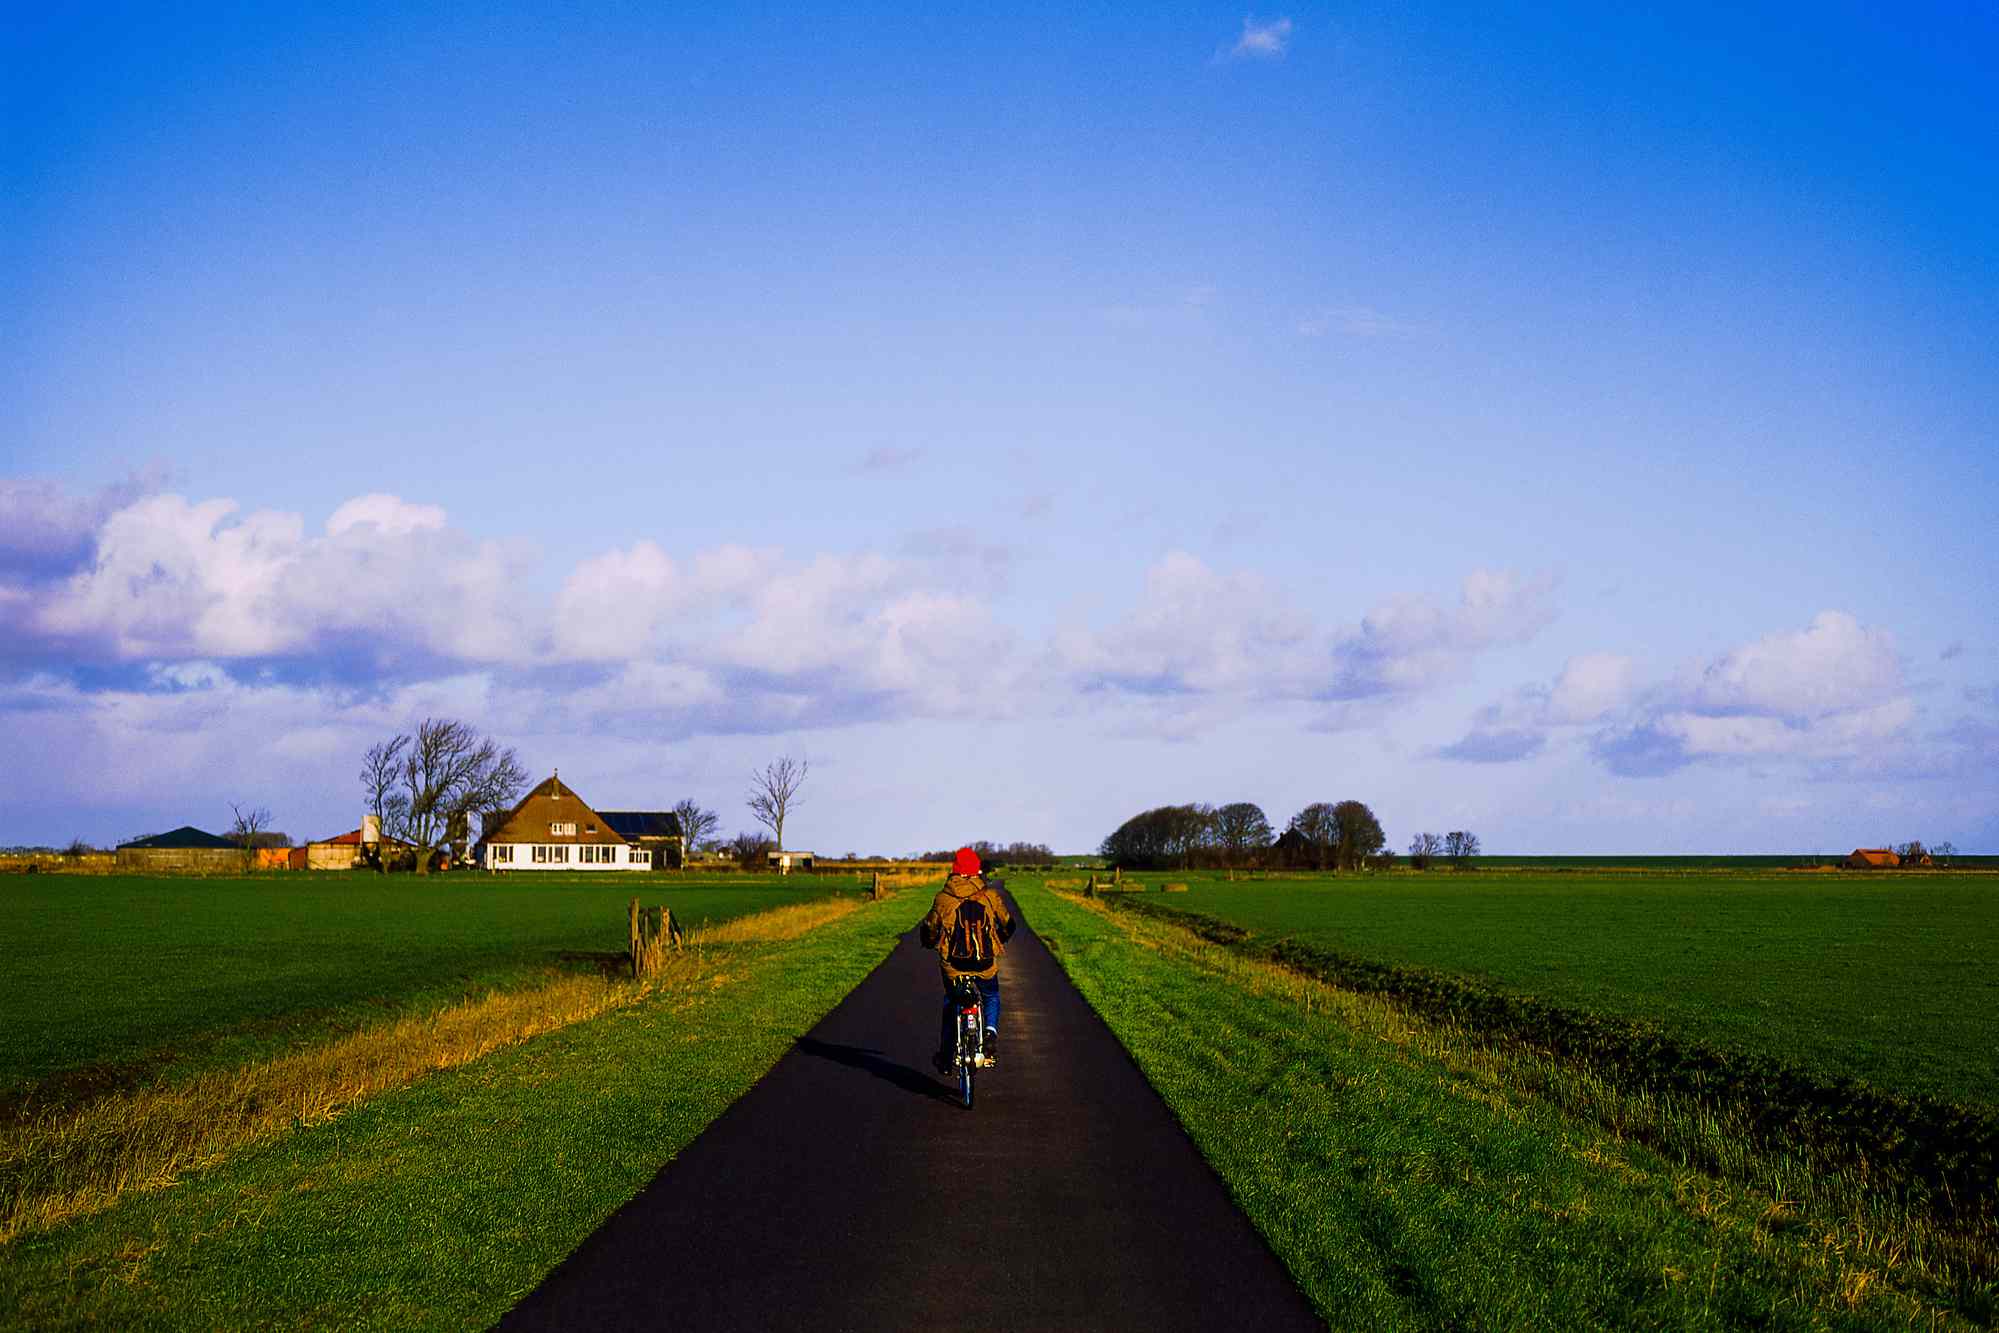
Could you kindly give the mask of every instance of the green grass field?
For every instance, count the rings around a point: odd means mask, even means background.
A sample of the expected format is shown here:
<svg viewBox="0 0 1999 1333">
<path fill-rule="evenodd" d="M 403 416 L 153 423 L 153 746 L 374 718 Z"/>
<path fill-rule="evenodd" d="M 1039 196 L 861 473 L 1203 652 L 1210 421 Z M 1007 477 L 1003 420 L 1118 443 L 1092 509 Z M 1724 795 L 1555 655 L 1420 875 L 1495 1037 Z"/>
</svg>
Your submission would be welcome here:
<svg viewBox="0 0 1999 1333">
<path fill-rule="evenodd" d="M 1150 895 L 1165 905 L 1221 918 L 1269 938 L 1283 937 L 1361 959 L 1461 975 L 1561 1005 L 1654 1023 L 1687 1040 L 1763 1054 L 1822 1076 L 1859 1078 L 1887 1090 L 1999 1104 L 1999 879 L 1943 872 L 1869 877 L 1760 873 L 1682 875 L 1631 872 L 1534 874 L 1526 871 L 1480 875 L 1398 873 L 1232 883 L 1202 875 L 1143 876 L 1189 883 L 1186 894 Z"/>
<path fill-rule="evenodd" d="M 0 992 L 0 1108 L 39 1085 L 38 1100 L 98 1086 L 228 1065 L 563 968 L 590 968 L 625 949 L 627 901 L 666 902 L 684 922 L 718 921 L 855 887 L 836 878 L 614 876 L 581 874 L 396 876 L 328 873 L 216 878 L 40 875 L 0 878 L 0 938 L 5 940 L 7 984 Z"/>
<path fill-rule="evenodd" d="M 170 1187 L 132 1191 L 114 1206 L 0 1247 L 0 1328 L 488 1328 L 741 1094 L 880 961 L 910 923 L 913 899 L 869 904 L 796 939 L 704 945 L 694 976 L 633 1005 L 540 1036 L 377 1097 L 181 1177 Z M 713 892 L 768 893 L 766 885 Z"/>
<path fill-rule="evenodd" d="M 1764 1153 L 1702 1111 L 1623 1094 L 1590 1074 L 1517 1045 L 1487 1045 L 1478 1033 L 1414 1017 L 1393 1000 L 1330 987 L 1177 929 L 1167 919 L 1052 894 L 1025 877 L 1015 891 L 1034 928 L 1135 1059 L 1331 1327 L 1395 1329 L 1544 1328 L 1947 1329 L 1991 1326 L 1999 1293 L 1985 1248 L 1874 1197 L 1866 1174 L 1825 1172 L 1782 1152 Z"/>
</svg>

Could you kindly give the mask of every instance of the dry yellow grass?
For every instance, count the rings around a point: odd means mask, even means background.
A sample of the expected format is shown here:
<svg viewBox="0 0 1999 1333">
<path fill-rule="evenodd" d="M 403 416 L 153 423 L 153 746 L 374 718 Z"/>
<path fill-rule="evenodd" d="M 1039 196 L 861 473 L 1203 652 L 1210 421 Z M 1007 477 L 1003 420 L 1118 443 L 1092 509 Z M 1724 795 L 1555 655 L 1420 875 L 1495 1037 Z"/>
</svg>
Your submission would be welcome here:
<svg viewBox="0 0 1999 1333">
<path fill-rule="evenodd" d="M 333 1042 L 236 1069 L 116 1094 L 89 1104 L 10 1125 L 0 1131 L 0 1243 L 109 1207 L 123 1194 L 169 1187 L 180 1176 L 299 1127 L 324 1122 L 372 1096 L 411 1084 L 431 1072 L 466 1065 L 498 1050 L 639 1001 L 657 992 L 722 981 L 722 960 L 698 946 L 789 941 L 860 909 L 855 899 L 837 899 L 782 907 L 697 932 L 688 951 L 667 954 L 642 982 L 571 976 L 519 991 L 498 992 L 425 1015 L 370 1028 Z"/>
<path fill-rule="evenodd" d="M 791 905 L 725 922 L 719 925 L 693 932 L 690 938 L 693 945 L 779 942 L 791 940 L 858 910 L 863 905 L 859 899 L 833 898 Z"/>
</svg>

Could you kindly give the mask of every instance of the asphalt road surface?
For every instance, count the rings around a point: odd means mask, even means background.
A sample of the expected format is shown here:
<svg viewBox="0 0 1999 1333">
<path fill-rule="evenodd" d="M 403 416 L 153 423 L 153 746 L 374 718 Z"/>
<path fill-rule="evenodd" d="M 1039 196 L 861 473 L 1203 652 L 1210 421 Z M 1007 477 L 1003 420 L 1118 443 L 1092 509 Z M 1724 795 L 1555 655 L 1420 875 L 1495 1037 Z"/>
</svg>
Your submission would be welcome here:
<svg viewBox="0 0 1999 1333">
<path fill-rule="evenodd" d="M 980 1075 L 975 1109 L 958 1106 L 955 1082 L 931 1071 L 942 993 L 935 957 L 909 936 L 853 993 L 501 1322 L 502 1329 L 648 1328 L 684 1330 L 1321 1329 L 1325 1327 L 1119 1044 L 1024 922 L 1005 954 L 999 1066 Z"/>
</svg>

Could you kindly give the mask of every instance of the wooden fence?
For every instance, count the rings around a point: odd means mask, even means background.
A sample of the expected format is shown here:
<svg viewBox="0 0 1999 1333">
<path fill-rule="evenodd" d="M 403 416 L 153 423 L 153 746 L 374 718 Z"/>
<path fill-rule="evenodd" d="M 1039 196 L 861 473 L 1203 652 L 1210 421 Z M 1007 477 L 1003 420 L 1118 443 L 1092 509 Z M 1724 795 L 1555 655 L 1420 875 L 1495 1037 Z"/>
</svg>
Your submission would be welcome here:
<svg viewBox="0 0 1999 1333">
<path fill-rule="evenodd" d="M 659 969 L 668 950 L 679 951 L 685 944 L 684 931 L 667 906 L 644 908 L 636 897 L 629 901 L 629 947 L 633 979 L 640 979 L 655 974 Z"/>
</svg>

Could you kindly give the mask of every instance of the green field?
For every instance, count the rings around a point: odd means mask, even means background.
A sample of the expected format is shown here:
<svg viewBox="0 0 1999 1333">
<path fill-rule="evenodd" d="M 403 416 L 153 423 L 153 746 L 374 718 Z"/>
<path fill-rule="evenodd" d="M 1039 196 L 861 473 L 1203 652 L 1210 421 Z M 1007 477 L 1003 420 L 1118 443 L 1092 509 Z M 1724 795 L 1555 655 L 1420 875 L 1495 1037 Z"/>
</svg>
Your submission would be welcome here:
<svg viewBox="0 0 1999 1333">
<path fill-rule="evenodd" d="M 0 938 L 5 940 L 7 985 L 0 992 L 0 1108 L 40 1085 L 37 1100 L 104 1085 L 222 1066 L 564 968 L 594 968 L 625 950 L 627 901 L 636 893 L 650 904 L 666 903 L 688 924 L 717 921 L 854 888 L 840 879 L 589 875 L 380 877 L 350 872 L 217 878 L 37 875 L 0 878 Z"/>
<path fill-rule="evenodd" d="M 1961 1230 L 1889 1197 L 1873 1169 L 1841 1170 L 1739 1132 L 1756 1117 L 1720 1117 L 1701 1105 L 1632 1092 L 1525 1043 L 1489 1043 L 1480 1032 L 1414 1015 L 1394 998 L 1333 987 L 1174 927 L 1170 916 L 1128 910 L 1130 897 L 1095 902 L 1048 892 L 1025 876 L 1016 893 L 1036 931 L 1110 1026 L 1332 1328 L 1482 1329 L 1540 1328 L 1943 1329 L 1991 1327 L 1999 1302 L 1989 1225 L 1973 1220 Z"/>
<path fill-rule="evenodd" d="M 694 972 L 641 1002 L 510 1046 L 467 1065 L 438 1072 L 179 1176 L 170 1187 L 130 1189 L 114 1206 L 0 1245 L 0 1329 L 486 1328 L 512 1307 L 754 1082 L 882 959 L 910 923 L 912 900 L 869 904 L 794 940 L 714 944 L 682 955 Z M 710 889 L 731 903 L 774 890 L 794 900 L 810 890 L 791 884 Z M 673 1271 L 668 1255 L 666 1281 L 699 1281 Z"/>
<path fill-rule="evenodd" d="M 1999 1105 L 1999 878 L 1943 872 L 1880 876 L 1764 873 L 1521 872 L 1475 875 L 1397 873 L 1230 883 L 1197 873 L 1142 877 L 1187 882 L 1189 892 L 1149 899 L 1244 926 L 1264 938 L 1286 938 L 1351 957 L 1469 977 L 1557 1004 L 1656 1024 L 1686 1040 L 1764 1055 L 1826 1077 L 1852 1077 L 1895 1091 Z"/>
</svg>

